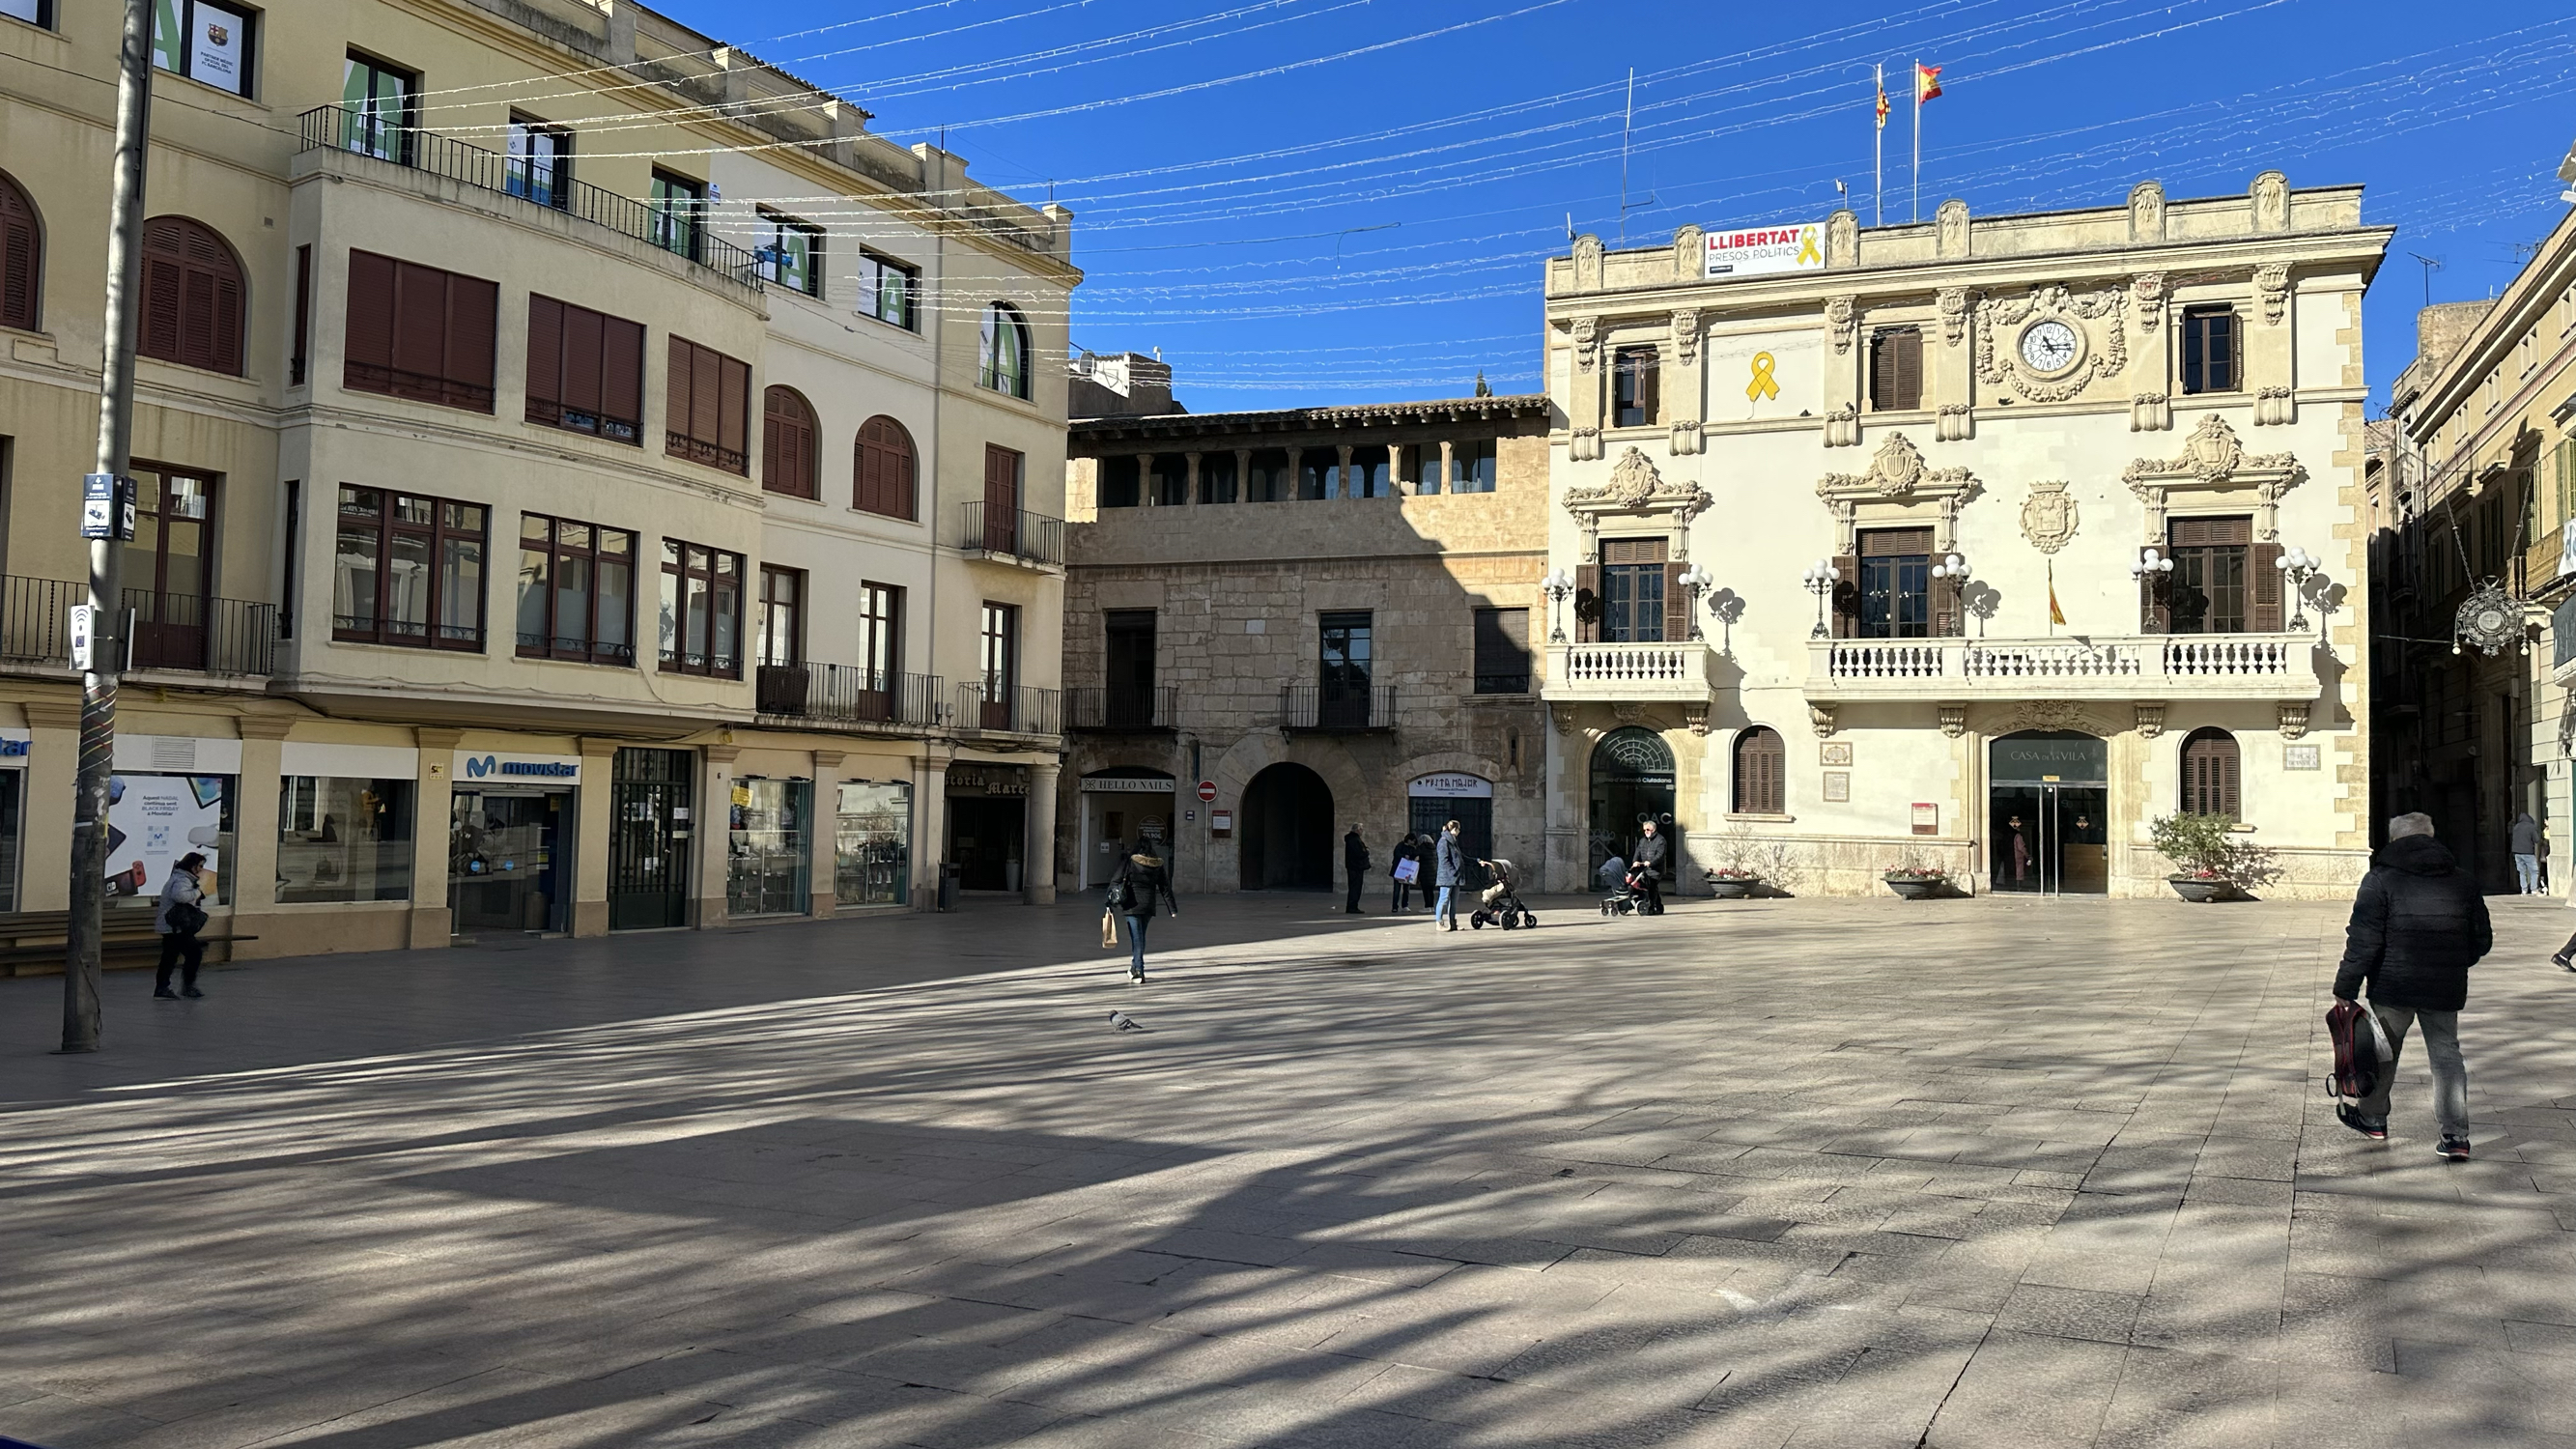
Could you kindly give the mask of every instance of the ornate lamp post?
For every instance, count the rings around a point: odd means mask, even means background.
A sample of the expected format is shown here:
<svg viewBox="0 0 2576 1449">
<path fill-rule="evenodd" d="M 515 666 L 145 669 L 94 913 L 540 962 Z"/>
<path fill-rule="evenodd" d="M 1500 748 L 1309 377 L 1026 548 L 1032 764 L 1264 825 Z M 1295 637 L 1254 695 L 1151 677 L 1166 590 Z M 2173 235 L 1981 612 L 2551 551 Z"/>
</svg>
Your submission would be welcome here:
<svg viewBox="0 0 2576 1449">
<path fill-rule="evenodd" d="M 1562 609 L 1564 601 L 1576 590 L 1574 582 L 1561 567 L 1546 575 L 1541 584 L 1542 593 L 1550 599 L 1552 606 L 1550 643 L 1559 644 L 1567 642 L 1562 626 Z"/>
<path fill-rule="evenodd" d="M 1838 569 L 1831 560 L 1820 558 L 1814 562 L 1801 578 L 1802 586 L 1817 599 L 1817 621 L 1811 633 L 1811 638 L 1822 639 L 1831 636 L 1825 620 L 1825 602 L 1839 581 Z"/>
<path fill-rule="evenodd" d="M 1695 562 L 1679 577 L 1679 583 L 1691 594 L 1690 624 L 1688 640 L 1699 641 L 1704 639 L 1699 622 L 1699 604 L 1704 593 L 1714 585 L 1715 579 L 1699 564 Z"/>
<path fill-rule="evenodd" d="M 2173 559 L 2162 557 L 2157 549 L 2151 546 L 2142 548 L 2138 558 L 2131 563 L 2129 573 L 2140 584 L 2142 592 L 2152 588 L 2156 582 L 2173 571 L 2175 566 Z"/>
<path fill-rule="evenodd" d="M 2304 613 L 2305 602 L 2304 589 L 2306 584 L 2321 571 L 2319 562 L 2300 547 L 2292 546 L 2275 559 L 2275 565 L 2282 573 L 2285 589 L 2290 593 L 2294 606 L 2294 614 L 2288 626 L 2292 631 L 2303 631 L 2307 623 Z"/>
</svg>

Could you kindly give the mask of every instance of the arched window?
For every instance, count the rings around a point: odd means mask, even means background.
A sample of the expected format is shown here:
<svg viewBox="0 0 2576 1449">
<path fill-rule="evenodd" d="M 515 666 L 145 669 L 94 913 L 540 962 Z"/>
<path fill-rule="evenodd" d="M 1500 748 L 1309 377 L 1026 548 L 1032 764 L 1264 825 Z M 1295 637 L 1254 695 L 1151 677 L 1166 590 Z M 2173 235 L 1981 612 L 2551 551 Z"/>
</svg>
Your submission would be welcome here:
<svg viewBox="0 0 2576 1449">
<path fill-rule="evenodd" d="M 33 331 L 39 327 L 42 248 L 41 230 L 34 207 L 21 188 L 9 177 L 0 174 L 0 326 Z"/>
<path fill-rule="evenodd" d="M 2239 746 L 2229 731 L 2212 727 L 2194 730 L 2184 741 L 2181 754 L 2182 810 L 2187 813 L 2218 815 L 2233 820 L 2241 817 L 2241 763 Z"/>
<path fill-rule="evenodd" d="M 818 497 L 816 438 L 816 421 L 811 407 L 798 392 L 782 385 L 765 389 L 762 487 L 766 490 L 808 499 Z"/>
<path fill-rule="evenodd" d="M 908 521 L 916 519 L 915 453 L 909 433 L 893 418 L 881 415 L 867 420 L 858 434 L 854 508 Z"/>
<path fill-rule="evenodd" d="M 1029 354 L 1030 350 L 1028 329 L 1020 314 L 1007 304 L 997 302 L 988 307 L 983 322 L 980 343 L 979 383 L 983 386 L 1024 400 L 1030 396 Z"/>
<path fill-rule="evenodd" d="M 1734 743 L 1733 812 L 1740 814 L 1785 814 L 1785 750 L 1779 733 L 1767 727 L 1756 726 L 1741 732 Z"/>
<path fill-rule="evenodd" d="M 139 350 L 143 356 L 235 375 L 244 373 L 245 284 L 242 269 L 230 246 L 211 229 L 187 217 L 167 216 L 149 219 L 144 226 L 143 306 Z"/>
</svg>

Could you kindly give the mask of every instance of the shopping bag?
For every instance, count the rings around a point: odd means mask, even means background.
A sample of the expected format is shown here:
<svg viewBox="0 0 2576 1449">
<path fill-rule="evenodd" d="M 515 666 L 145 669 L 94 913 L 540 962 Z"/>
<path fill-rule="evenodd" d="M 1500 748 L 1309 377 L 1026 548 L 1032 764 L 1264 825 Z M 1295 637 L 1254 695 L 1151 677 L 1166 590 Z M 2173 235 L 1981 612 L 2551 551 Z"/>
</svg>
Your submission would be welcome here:
<svg viewBox="0 0 2576 1449">
<path fill-rule="evenodd" d="M 1418 859 L 1406 858 L 1396 863 L 1392 872 L 1392 879 L 1398 882 L 1409 883 L 1417 882 L 1420 872 L 1420 865 Z"/>
<path fill-rule="evenodd" d="M 1113 911 L 1105 910 L 1101 919 L 1101 944 L 1103 949 L 1113 949 L 1119 944 L 1116 916 Z"/>
</svg>

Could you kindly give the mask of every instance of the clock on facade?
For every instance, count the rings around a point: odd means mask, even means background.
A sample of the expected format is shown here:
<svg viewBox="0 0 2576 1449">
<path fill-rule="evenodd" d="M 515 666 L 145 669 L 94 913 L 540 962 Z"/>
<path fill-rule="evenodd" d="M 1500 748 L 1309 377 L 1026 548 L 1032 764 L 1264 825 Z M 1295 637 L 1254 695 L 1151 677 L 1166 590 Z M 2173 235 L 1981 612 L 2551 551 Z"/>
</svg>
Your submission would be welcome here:
<svg viewBox="0 0 2576 1449">
<path fill-rule="evenodd" d="M 2074 362 L 2079 350 L 2079 339 L 2073 328 L 2063 321 L 2043 320 L 2025 329 L 2018 340 L 2021 359 L 2035 372 L 2049 374 L 2060 372 Z"/>
</svg>

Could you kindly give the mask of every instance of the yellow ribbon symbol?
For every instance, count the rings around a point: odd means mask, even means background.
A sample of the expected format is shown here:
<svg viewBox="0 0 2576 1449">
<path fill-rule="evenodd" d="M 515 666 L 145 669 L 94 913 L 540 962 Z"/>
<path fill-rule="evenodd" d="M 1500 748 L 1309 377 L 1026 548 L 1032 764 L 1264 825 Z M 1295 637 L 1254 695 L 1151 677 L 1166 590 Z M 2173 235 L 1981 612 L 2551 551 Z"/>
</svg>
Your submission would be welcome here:
<svg viewBox="0 0 2576 1449">
<path fill-rule="evenodd" d="M 1775 358 L 1766 351 L 1755 354 L 1751 360 L 1751 379 L 1745 391 L 1749 400 L 1777 399 L 1779 390 L 1774 378 Z"/>
<path fill-rule="evenodd" d="M 1821 264 L 1821 259 L 1817 245 L 1817 229 L 1811 225 L 1802 229 L 1800 249 L 1795 258 L 1794 265 Z"/>
</svg>

